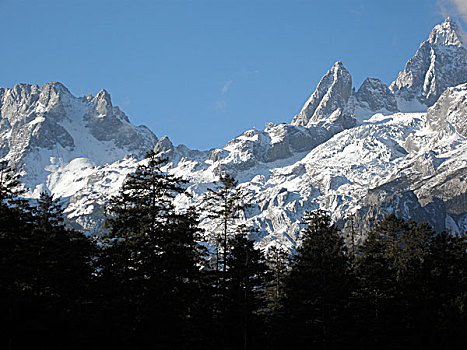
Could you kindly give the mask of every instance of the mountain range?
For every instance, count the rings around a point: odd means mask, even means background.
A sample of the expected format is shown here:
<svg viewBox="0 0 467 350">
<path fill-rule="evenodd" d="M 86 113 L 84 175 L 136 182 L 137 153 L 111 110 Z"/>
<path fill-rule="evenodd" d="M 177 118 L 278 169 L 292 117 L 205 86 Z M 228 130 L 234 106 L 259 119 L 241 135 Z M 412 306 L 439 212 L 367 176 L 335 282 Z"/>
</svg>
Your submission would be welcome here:
<svg viewBox="0 0 467 350">
<path fill-rule="evenodd" d="M 250 197 L 251 206 L 245 211 L 245 220 L 259 229 L 254 237 L 261 248 L 277 243 L 293 249 L 300 231 L 300 220 L 306 211 L 322 208 L 346 231 L 350 222 L 361 238 L 366 231 L 368 223 L 390 213 L 409 219 L 428 222 L 437 230 L 465 231 L 467 227 L 467 52 L 460 28 L 451 18 L 436 26 L 389 87 L 377 78 L 367 78 L 357 90 L 353 85 L 351 75 L 341 62 L 336 62 L 324 76 L 299 113 L 288 123 L 276 124 L 268 123 L 263 130 L 249 129 L 220 148 L 204 151 L 194 150 L 182 145 L 174 146 L 167 136 L 159 138 L 146 127 L 133 125 L 123 111 L 113 105 L 109 94 L 103 89 L 96 96 L 74 97 L 62 83 L 53 82 L 42 85 L 17 84 L 12 89 L 0 88 L 0 156 L 21 171 L 21 180 L 28 189 L 26 197 L 37 198 L 43 190 L 63 199 L 69 224 L 90 234 L 102 234 L 106 203 L 111 196 L 116 194 L 127 174 L 135 170 L 150 148 L 169 160 L 167 170 L 188 180 L 188 191 L 193 197 L 177 197 L 176 204 L 180 208 L 201 202 L 204 193 L 223 172 L 233 175 Z M 203 225 L 209 229 L 210 223 L 206 220 Z"/>
</svg>

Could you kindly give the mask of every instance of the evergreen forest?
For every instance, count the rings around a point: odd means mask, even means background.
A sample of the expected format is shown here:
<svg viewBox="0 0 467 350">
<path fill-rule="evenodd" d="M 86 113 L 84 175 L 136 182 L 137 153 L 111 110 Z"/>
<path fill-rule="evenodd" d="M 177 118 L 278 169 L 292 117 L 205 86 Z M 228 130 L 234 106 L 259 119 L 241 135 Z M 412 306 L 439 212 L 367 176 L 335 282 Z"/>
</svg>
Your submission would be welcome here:
<svg viewBox="0 0 467 350">
<path fill-rule="evenodd" d="M 24 200 L 17 172 L 4 162 L 0 166 L 0 349 L 345 349 L 464 349 L 467 343 L 467 237 L 466 233 L 434 232 L 428 224 L 407 221 L 390 214 L 372 225 L 363 242 L 346 244 L 344 235 L 325 212 L 318 210 L 307 213 L 303 219 L 299 245 L 293 253 L 278 245 L 266 251 L 259 250 L 251 239 L 257 235 L 255 229 L 242 223 L 242 213 L 248 205 L 248 200 L 233 177 L 225 174 L 207 191 L 202 205 L 179 212 L 174 203 L 175 196 L 185 193 L 185 181 L 163 171 L 165 162 L 150 151 L 145 162 L 126 178 L 118 194 L 107 205 L 106 234 L 100 237 L 90 237 L 65 225 L 65 215 L 60 201 L 44 192 L 36 201 Z M 205 232 L 199 227 L 200 220 L 211 220 L 216 232 Z"/>
</svg>

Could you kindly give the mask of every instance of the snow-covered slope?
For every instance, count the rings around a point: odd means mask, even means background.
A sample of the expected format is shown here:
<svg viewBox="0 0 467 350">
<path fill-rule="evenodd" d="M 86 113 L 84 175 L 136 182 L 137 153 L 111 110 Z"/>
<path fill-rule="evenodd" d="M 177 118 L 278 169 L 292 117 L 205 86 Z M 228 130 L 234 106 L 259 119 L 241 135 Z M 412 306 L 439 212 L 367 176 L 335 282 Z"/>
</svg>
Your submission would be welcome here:
<svg viewBox="0 0 467 350">
<path fill-rule="evenodd" d="M 328 211 L 338 223 L 353 214 L 359 224 L 365 219 L 376 218 L 386 212 L 394 212 L 404 217 L 429 222 L 437 229 L 451 228 L 455 230 L 467 229 L 467 209 L 465 177 L 467 177 L 467 139 L 460 132 L 464 123 L 457 118 L 459 111 L 455 106 L 467 102 L 467 83 L 447 90 L 436 104 L 426 113 L 398 113 L 388 116 L 377 114 L 353 128 L 342 131 L 308 151 L 291 147 L 292 132 L 305 130 L 289 125 L 269 125 L 263 131 L 249 130 L 227 144 L 224 148 L 205 152 L 188 151 L 184 146 L 173 147 L 167 138 L 161 139 L 156 147 L 159 151 L 170 159 L 170 171 L 189 180 L 189 190 L 193 196 L 192 203 L 201 202 L 203 194 L 222 170 L 235 175 L 243 187 L 251 194 L 252 206 L 247 212 L 247 219 L 261 230 L 257 240 L 265 245 L 277 240 L 290 247 L 294 245 L 298 235 L 300 219 L 305 211 L 318 208 Z M 131 158 L 95 169 L 84 179 L 91 179 L 82 190 L 72 196 L 72 202 L 69 209 L 71 215 L 88 224 L 98 215 L 92 214 L 94 209 L 101 213 L 107 195 L 116 191 L 121 183 L 123 176 L 136 166 L 137 160 Z M 283 144 L 280 149 L 287 149 L 289 156 L 270 159 L 266 156 L 276 144 Z M 185 196 L 180 206 L 188 205 Z M 298 139 L 305 136 L 298 134 Z M 451 107 L 444 106 L 447 102 Z"/>
<path fill-rule="evenodd" d="M 33 197 L 45 189 L 67 197 L 81 187 L 75 180 L 72 187 L 63 184 L 62 177 L 73 169 L 84 169 L 117 161 L 130 154 L 140 159 L 157 141 L 156 136 L 144 126 L 136 127 L 131 124 L 125 114 L 117 107 L 113 107 L 109 94 L 103 89 L 97 95 L 78 98 L 74 97 L 65 86 L 55 81 L 42 86 L 23 84 L 17 84 L 13 89 L 0 89 L 0 111 L 1 115 L 0 130 L 0 154 L 24 172 L 23 180 L 31 190 Z M 82 178 L 89 172 L 83 170 Z M 63 179 L 66 183 L 69 179 Z"/>
<path fill-rule="evenodd" d="M 449 19 L 434 28 L 429 39 L 420 47 L 429 47 L 433 54 L 429 56 L 433 69 L 415 63 L 426 59 L 419 50 L 390 88 L 377 78 L 367 78 L 357 92 L 352 86 L 352 77 L 341 62 L 337 62 L 324 77 L 291 124 L 267 124 L 263 130 L 247 130 L 221 148 L 207 151 L 192 150 L 182 145 L 174 146 L 168 137 L 157 138 L 145 127 L 134 127 L 117 107 L 112 106 L 109 95 L 103 90 L 95 97 L 76 98 L 60 83 L 52 83 L 41 86 L 20 84 L 11 89 L 1 89 L 1 114 L 0 135 L 2 156 L 23 167 L 25 185 L 31 188 L 29 196 L 37 196 L 42 189 L 66 199 L 69 222 L 91 233 L 101 233 L 106 201 L 117 192 L 127 174 L 135 169 L 145 151 L 151 148 L 169 160 L 168 170 L 189 180 L 188 189 L 193 195 L 189 204 L 186 197 L 176 200 L 180 208 L 202 201 L 202 196 L 223 171 L 235 176 L 250 195 L 252 205 L 246 213 L 246 219 L 260 229 L 256 239 L 263 247 L 278 242 L 292 248 L 298 236 L 300 219 L 307 210 L 321 208 L 329 212 L 337 223 L 343 224 L 346 217 L 352 215 L 359 232 L 364 232 L 364 223 L 389 212 L 395 212 L 404 217 L 429 222 L 438 230 L 449 228 L 456 230 L 467 230 L 467 88 L 466 62 L 465 50 L 458 39 L 456 25 Z M 408 105 L 421 109 L 416 113 L 406 112 Z M 422 83 L 416 79 L 420 74 L 426 78 Z"/>
<path fill-rule="evenodd" d="M 294 152 L 290 158 L 273 162 L 258 161 L 253 168 L 237 168 L 236 176 L 251 194 L 253 206 L 248 213 L 249 220 L 260 228 L 262 244 L 267 244 L 272 240 L 284 241 L 289 245 L 293 245 L 299 232 L 299 221 L 305 211 L 320 208 L 330 212 L 337 222 L 353 214 L 359 219 L 375 218 L 386 212 L 395 212 L 404 217 L 429 222 L 437 229 L 451 228 L 457 230 L 467 229 L 466 223 L 467 203 L 466 198 L 467 186 L 463 184 L 467 173 L 467 139 L 459 132 L 465 124 L 465 112 L 460 112 L 456 106 L 467 101 L 467 84 L 446 91 L 438 103 L 426 113 L 398 113 L 388 116 L 377 114 L 353 128 L 342 131 L 308 152 Z M 213 178 L 206 175 L 216 171 L 227 169 L 235 159 L 241 158 L 242 148 L 226 149 L 230 156 L 213 162 L 206 169 L 201 161 L 192 171 L 185 164 L 192 162 L 183 158 L 174 162 L 174 172 L 187 176 L 194 184 L 190 186 L 195 198 L 200 199 L 206 185 Z M 245 135 L 234 140 L 235 145 L 247 142 Z M 433 120 L 444 120 L 441 127 L 433 127 Z M 464 115 L 462 122 L 456 117 L 460 113 Z M 447 115 L 438 112 L 448 110 Z M 256 135 L 253 129 L 248 135 Z M 447 103 L 452 107 L 440 105 Z"/>
</svg>

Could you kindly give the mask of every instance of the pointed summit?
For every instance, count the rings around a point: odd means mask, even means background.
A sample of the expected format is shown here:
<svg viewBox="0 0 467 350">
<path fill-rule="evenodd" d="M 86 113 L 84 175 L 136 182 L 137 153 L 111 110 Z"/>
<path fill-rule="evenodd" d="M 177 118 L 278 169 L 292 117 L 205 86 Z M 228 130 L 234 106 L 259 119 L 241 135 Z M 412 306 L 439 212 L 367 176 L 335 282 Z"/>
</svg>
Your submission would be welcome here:
<svg viewBox="0 0 467 350">
<path fill-rule="evenodd" d="M 462 42 L 462 38 L 460 29 L 452 19 L 448 17 L 444 22 L 434 27 L 430 34 L 429 38 L 421 44 L 414 56 L 408 61 L 403 71 L 400 72 L 397 78 L 390 86 L 391 91 L 395 94 L 399 109 L 404 112 L 415 111 L 425 111 L 427 107 L 432 106 L 443 92 L 449 87 L 455 86 L 467 82 L 467 51 Z"/>
<path fill-rule="evenodd" d="M 316 124 L 328 118 L 331 114 L 339 109 L 343 112 L 352 91 L 352 78 L 350 74 L 339 60 L 332 67 L 322 78 L 314 92 L 306 102 L 303 107 L 300 113 L 294 117 L 291 123 L 292 125 L 307 126 L 312 124 Z"/>
<path fill-rule="evenodd" d="M 162 136 L 164 137 L 160 138 L 154 147 L 154 152 L 159 156 L 164 157 L 168 157 L 168 158 L 172 156 L 174 152 L 174 148 L 173 144 L 169 138 L 168 136 Z"/>
<path fill-rule="evenodd" d="M 103 89 L 99 91 L 99 93 L 90 101 L 96 105 L 96 109 L 101 116 L 105 116 L 110 115 L 113 113 L 113 106 L 111 100 L 110 94 L 104 89 Z"/>
<path fill-rule="evenodd" d="M 460 29 L 456 23 L 451 17 L 447 17 L 444 22 L 434 27 L 431 32 L 428 41 L 432 44 L 448 46 L 449 45 L 459 46 L 463 46 L 462 37 L 462 33 Z"/>
<path fill-rule="evenodd" d="M 333 70 L 336 69 L 345 69 L 343 63 L 340 61 L 336 61 L 333 65 L 331 69 Z"/>
</svg>

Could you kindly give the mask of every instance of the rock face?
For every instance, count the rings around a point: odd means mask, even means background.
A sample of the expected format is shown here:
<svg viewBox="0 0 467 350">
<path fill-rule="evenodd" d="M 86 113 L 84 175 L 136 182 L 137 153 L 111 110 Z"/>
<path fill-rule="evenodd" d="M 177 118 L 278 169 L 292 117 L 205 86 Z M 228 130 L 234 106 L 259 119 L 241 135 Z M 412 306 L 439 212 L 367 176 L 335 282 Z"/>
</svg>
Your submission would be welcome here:
<svg viewBox="0 0 467 350">
<path fill-rule="evenodd" d="M 427 40 L 422 43 L 416 53 L 407 63 L 404 70 L 400 72 L 396 80 L 391 84 L 390 88 L 398 99 L 399 109 L 403 111 L 410 111 L 414 109 L 424 109 L 421 106 L 410 102 L 417 102 L 422 105 L 427 106 L 432 106 L 446 89 L 467 82 L 467 51 L 462 42 L 462 34 L 458 26 L 451 18 L 447 18 L 442 24 L 435 26 Z"/>
<path fill-rule="evenodd" d="M 336 62 L 333 66 L 322 78 L 314 92 L 306 102 L 299 114 L 294 117 L 291 123 L 293 125 L 309 127 L 313 125 L 322 125 L 328 123 L 328 118 L 332 117 L 333 123 L 337 120 L 342 120 L 343 123 L 352 124 L 349 120 L 350 116 L 345 113 L 346 106 L 352 92 L 352 78 L 350 74 L 345 68 L 341 62 Z"/>
<path fill-rule="evenodd" d="M 173 156 L 175 148 L 170 140 L 167 136 L 164 136 L 158 141 L 154 148 L 154 151 L 161 156 L 165 158 L 169 158 Z"/>
<path fill-rule="evenodd" d="M 366 112 L 367 116 L 377 113 L 391 114 L 399 111 L 398 109 L 396 100 L 394 95 L 387 86 L 380 80 L 376 78 L 367 78 L 358 90 L 355 97 L 356 99 L 356 107 L 358 110 L 354 113 L 361 115 Z"/>
<path fill-rule="evenodd" d="M 435 28 L 390 88 L 378 79 L 368 78 L 356 92 L 350 74 L 339 61 L 326 74 L 291 124 L 267 124 L 263 130 L 250 129 L 227 143 L 224 147 L 207 151 L 192 150 L 183 145 L 174 146 L 166 135 L 158 140 L 154 134 L 144 127 L 134 127 L 123 112 L 112 105 L 110 95 L 104 89 L 95 96 L 76 98 L 61 83 L 50 83 L 43 86 L 19 84 L 12 89 L 0 89 L 0 155 L 22 169 L 24 183 L 30 188 L 29 197 L 37 197 L 40 191 L 45 190 L 64 199 L 69 223 L 91 234 L 101 234 L 106 203 L 118 190 L 127 174 L 135 170 L 146 151 L 152 148 L 162 156 L 168 158 L 167 170 L 188 180 L 188 191 L 192 197 L 175 198 L 178 208 L 201 204 L 204 194 L 223 171 L 233 175 L 250 195 L 252 205 L 245 213 L 246 221 L 260 229 L 255 237 L 260 247 L 278 243 L 293 249 L 299 234 L 301 218 L 306 211 L 320 208 L 328 212 L 338 224 L 343 225 L 347 216 L 352 215 L 359 230 L 364 233 L 369 219 L 377 219 L 389 212 L 419 221 L 427 221 L 436 229 L 467 230 L 467 92 L 466 55 L 455 24 L 449 19 Z M 417 113 L 404 112 L 409 107 L 421 110 Z M 207 230 L 216 229 L 203 222 Z"/>
<path fill-rule="evenodd" d="M 467 84 L 463 84 L 456 87 L 448 88 L 441 96 L 435 105 L 428 109 L 428 124 L 431 129 L 437 131 L 446 130 L 447 133 L 453 129 L 462 136 L 467 137 Z"/>
</svg>

